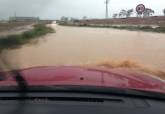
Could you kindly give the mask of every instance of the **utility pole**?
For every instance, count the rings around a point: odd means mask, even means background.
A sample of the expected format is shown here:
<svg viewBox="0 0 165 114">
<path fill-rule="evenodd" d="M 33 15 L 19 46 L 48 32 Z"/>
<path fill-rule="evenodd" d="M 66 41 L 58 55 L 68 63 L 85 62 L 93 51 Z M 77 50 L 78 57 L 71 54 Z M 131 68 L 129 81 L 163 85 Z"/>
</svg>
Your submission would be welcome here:
<svg viewBox="0 0 165 114">
<path fill-rule="evenodd" d="M 17 16 L 16 12 L 14 12 L 14 21 L 16 21 L 16 18 Z"/>
<path fill-rule="evenodd" d="M 107 0 L 105 1 L 106 7 L 106 13 L 105 16 L 107 20 L 109 18 L 108 14 L 109 14 L 108 8 L 109 0 Z"/>
<path fill-rule="evenodd" d="M 15 11 L 14 14 L 15 19 L 17 15 Z"/>
</svg>

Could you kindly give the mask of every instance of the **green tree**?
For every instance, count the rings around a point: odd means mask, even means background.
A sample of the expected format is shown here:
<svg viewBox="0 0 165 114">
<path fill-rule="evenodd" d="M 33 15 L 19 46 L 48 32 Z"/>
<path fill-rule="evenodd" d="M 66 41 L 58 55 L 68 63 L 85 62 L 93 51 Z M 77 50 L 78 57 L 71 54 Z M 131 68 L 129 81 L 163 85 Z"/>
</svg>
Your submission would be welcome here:
<svg viewBox="0 0 165 114">
<path fill-rule="evenodd" d="M 122 9 L 119 14 L 119 17 L 126 17 L 127 15 L 127 11 L 123 9 Z"/>
<path fill-rule="evenodd" d="M 114 15 L 113 13 L 113 18 L 117 18 L 118 14 L 116 12 Z"/>
<path fill-rule="evenodd" d="M 133 13 L 134 10 L 132 9 L 131 9 L 127 10 L 127 12 L 126 17 L 130 17 Z"/>
<path fill-rule="evenodd" d="M 147 17 L 152 16 L 155 12 L 155 11 L 149 8 L 146 8 L 144 12 L 143 13 L 143 17 Z"/>
<path fill-rule="evenodd" d="M 163 13 L 165 17 L 165 9 L 163 9 Z"/>
</svg>

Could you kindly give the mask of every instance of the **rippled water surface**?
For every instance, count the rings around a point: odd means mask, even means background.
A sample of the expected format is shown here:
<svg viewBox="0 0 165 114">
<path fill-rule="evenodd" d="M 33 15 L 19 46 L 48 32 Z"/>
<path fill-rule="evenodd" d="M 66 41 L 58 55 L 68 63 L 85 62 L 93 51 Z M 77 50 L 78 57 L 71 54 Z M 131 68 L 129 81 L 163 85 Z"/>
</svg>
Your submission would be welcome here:
<svg viewBox="0 0 165 114">
<path fill-rule="evenodd" d="M 35 66 L 69 65 L 91 64 L 103 61 L 114 60 L 131 60 L 136 61 L 141 64 L 149 65 L 164 70 L 165 66 L 165 34 L 161 34 L 157 33 L 128 31 L 124 30 L 120 30 L 101 28 L 89 28 L 67 27 L 52 25 L 56 30 L 56 33 L 49 34 L 40 39 L 37 43 L 24 45 L 22 48 L 9 50 L 4 51 L 6 57 L 14 67 L 15 66 L 18 68 L 25 68 Z"/>
</svg>

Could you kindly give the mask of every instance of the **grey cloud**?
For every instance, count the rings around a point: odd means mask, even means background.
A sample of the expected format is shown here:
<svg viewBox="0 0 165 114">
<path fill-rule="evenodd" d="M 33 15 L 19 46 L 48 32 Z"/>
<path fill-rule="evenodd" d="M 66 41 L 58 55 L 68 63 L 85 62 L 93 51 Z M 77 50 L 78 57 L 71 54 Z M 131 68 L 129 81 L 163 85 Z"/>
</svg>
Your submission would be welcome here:
<svg viewBox="0 0 165 114">
<path fill-rule="evenodd" d="M 90 18 L 104 18 L 105 16 L 105 3 L 104 5 L 105 0 L 0 0 L 0 19 L 5 19 L 9 17 L 9 16 L 13 16 L 15 12 L 16 12 L 18 16 L 34 16 L 38 17 L 38 16 L 45 19 L 46 18 L 56 19 L 61 17 L 62 16 L 72 17 L 77 18 L 81 18 L 84 16 L 86 16 Z M 162 9 L 165 8 L 164 6 L 165 2 L 164 0 L 110 0 L 109 8 L 109 12 L 111 16 L 113 13 L 117 13 L 122 9 L 124 9 L 135 8 L 137 4 L 142 3 L 146 5 L 146 7 L 148 7 L 154 9 L 156 13 L 154 14 L 159 15 L 163 14 L 162 13 Z"/>
<path fill-rule="evenodd" d="M 42 13 L 52 2 L 55 3 L 55 0 L 0 0 L 0 17 L 1 19 L 6 18 L 10 17 L 8 16 L 13 16 L 16 11 L 16 13 L 19 17 L 20 16 L 41 16 Z"/>
</svg>

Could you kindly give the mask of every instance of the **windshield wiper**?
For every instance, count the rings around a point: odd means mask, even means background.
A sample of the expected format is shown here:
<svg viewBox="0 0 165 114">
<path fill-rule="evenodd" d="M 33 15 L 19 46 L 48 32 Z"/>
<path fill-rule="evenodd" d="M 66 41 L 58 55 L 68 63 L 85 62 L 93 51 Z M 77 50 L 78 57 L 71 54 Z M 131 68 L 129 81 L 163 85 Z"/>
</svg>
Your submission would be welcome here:
<svg viewBox="0 0 165 114">
<path fill-rule="evenodd" d="M 20 71 L 10 71 L 15 75 L 13 77 L 17 83 L 19 88 L 19 90 L 23 92 L 24 91 L 25 93 L 28 89 L 28 85 L 27 82 L 24 78 L 19 72 Z"/>
<path fill-rule="evenodd" d="M 12 75 L 17 84 L 18 90 L 18 94 L 19 98 L 22 98 L 27 97 L 28 84 L 27 82 L 18 70 L 14 70 L 9 72 L 13 74 L 14 75 Z M 24 98 L 22 101 L 19 101 L 18 99 L 18 103 L 17 108 L 15 108 L 11 114 L 20 114 L 24 112 L 24 107 L 26 103 Z M 8 69 L 9 69 L 11 70 L 11 68 L 9 64 L 4 60 L 6 59 L 2 59 L 4 58 L 0 55 L 0 60 L 2 65 Z M 0 79 L 5 80 L 5 76 L 1 76 L 3 77 Z"/>
<path fill-rule="evenodd" d="M 18 86 L 18 89 L 21 93 L 20 97 L 21 96 L 25 96 L 25 92 L 28 90 L 28 86 L 27 82 L 23 76 L 22 76 L 18 70 L 13 70 L 9 72 L 13 74 L 13 77 L 16 82 Z M 6 60 L 2 58 L 4 57 L 0 57 L 1 63 L 2 65 L 8 69 L 10 69 L 10 65 L 5 61 Z M 1 78 L 0 77 L 1 80 L 5 80 L 4 76 L 2 76 L 4 75 L 0 76 Z"/>
</svg>

